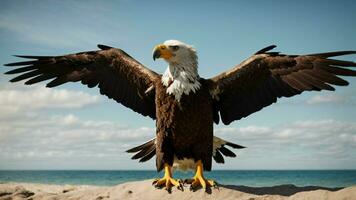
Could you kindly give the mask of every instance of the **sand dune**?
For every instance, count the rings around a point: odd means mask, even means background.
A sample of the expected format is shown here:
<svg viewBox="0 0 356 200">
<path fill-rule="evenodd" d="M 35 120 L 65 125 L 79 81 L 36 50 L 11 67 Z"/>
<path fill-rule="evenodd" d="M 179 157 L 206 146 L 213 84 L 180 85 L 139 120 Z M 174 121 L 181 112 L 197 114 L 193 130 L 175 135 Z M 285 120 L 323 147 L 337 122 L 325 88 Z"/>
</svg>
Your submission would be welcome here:
<svg viewBox="0 0 356 200">
<path fill-rule="evenodd" d="M 123 199 L 133 200 L 146 199 L 182 200 L 189 199 L 222 199 L 227 200 L 231 199 L 254 200 L 264 199 L 265 200 L 274 200 L 291 199 L 295 200 L 316 199 L 329 199 L 356 200 L 356 186 L 345 188 L 324 188 L 315 186 L 301 187 L 297 187 L 293 185 L 285 185 L 269 187 L 258 187 L 236 186 L 227 185 L 212 189 L 211 191 L 206 192 L 200 189 L 194 192 L 189 190 L 188 186 L 184 188 L 184 192 L 173 188 L 172 193 L 168 193 L 167 191 L 154 188 L 151 184 L 152 180 L 144 180 L 146 181 L 131 182 L 109 187 L 90 186 L 80 185 L 51 185 L 23 183 L 12 183 L 0 184 L 0 200 L 19 200 L 24 199 L 31 200 L 50 199 L 54 200 L 71 199 L 96 200 Z"/>
</svg>

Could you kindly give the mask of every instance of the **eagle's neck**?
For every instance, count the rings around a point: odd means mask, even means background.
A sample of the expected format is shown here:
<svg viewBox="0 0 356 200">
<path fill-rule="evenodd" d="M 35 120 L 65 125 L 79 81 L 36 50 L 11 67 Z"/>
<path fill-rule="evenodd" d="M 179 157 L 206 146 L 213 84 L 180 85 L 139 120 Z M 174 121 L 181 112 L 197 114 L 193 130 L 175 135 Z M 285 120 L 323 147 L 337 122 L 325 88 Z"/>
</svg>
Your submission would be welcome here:
<svg viewBox="0 0 356 200">
<path fill-rule="evenodd" d="M 179 101 L 181 98 L 183 94 L 188 95 L 192 92 L 195 93 L 201 86 L 200 82 L 199 81 L 199 76 L 197 68 L 198 63 L 196 59 L 192 59 L 190 62 L 180 63 L 169 63 L 169 65 L 162 77 L 162 84 L 167 87 L 167 88 L 166 92 L 171 95 L 174 95 L 176 100 Z"/>
</svg>

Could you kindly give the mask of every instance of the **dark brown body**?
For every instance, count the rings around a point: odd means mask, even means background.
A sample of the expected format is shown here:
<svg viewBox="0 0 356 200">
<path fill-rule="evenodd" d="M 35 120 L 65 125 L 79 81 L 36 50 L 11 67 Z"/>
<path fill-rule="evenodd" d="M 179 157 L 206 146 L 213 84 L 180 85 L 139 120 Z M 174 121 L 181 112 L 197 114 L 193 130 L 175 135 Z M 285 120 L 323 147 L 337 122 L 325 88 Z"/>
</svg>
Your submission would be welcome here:
<svg viewBox="0 0 356 200">
<path fill-rule="evenodd" d="M 177 159 L 190 158 L 196 160 L 202 160 L 204 169 L 210 171 L 211 169 L 213 141 L 213 111 L 212 100 L 205 80 L 201 79 L 201 88 L 194 93 L 192 92 L 188 95 L 183 94 L 179 102 L 175 98 L 174 96 L 166 93 L 167 87 L 163 86 L 161 82 L 156 82 L 156 121 L 157 132 L 156 153 L 156 165 L 158 171 L 162 170 L 164 163 L 166 163 L 172 166 L 174 161 L 175 155 Z"/>
</svg>

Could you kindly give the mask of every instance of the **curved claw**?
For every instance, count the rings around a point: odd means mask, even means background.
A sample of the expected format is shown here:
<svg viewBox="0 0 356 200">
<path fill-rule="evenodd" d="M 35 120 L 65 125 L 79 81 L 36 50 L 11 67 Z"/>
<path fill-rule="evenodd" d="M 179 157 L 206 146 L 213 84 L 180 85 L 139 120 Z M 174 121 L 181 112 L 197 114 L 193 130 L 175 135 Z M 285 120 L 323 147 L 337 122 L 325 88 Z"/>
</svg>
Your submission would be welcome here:
<svg viewBox="0 0 356 200">
<path fill-rule="evenodd" d="M 183 191 L 183 183 L 181 179 L 176 180 L 171 177 L 164 177 L 161 179 L 155 179 L 152 183 L 155 187 L 160 189 L 164 188 L 169 192 L 171 192 L 172 187 L 175 186 L 180 190 Z"/>
<path fill-rule="evenodd" d="M 164 177 L 161 179 L 155 179 L 152 183 L 156 188 L 160 188 L 160 189 L 164 187 L 168 192 L 171 192 L 171 188 L 174 186 L 176 186 L 178 189 L 183 191 L 183 184 L 182 180 L 178 179 L 176 180 L 172 178 L 171 166 L 170 166 L 167 164 L 164 165 L 165 174 L 164 172 Z"/>
<path fill-rule="evenodd" d="M 176 180 L 179 182 L 179 186 L 177 186 L 178 189 L 182 191 L 184 191 L 183 187 L 184 185 L 183 181 L 180 179 Z"/>
<path fill-rule="evenodd" d="M 194 179 L 191 179 L 185 182 L 186 183 L 191 184 L 190 189 L 194 191 L 194 190 L 198 189 L 199 185 L 200 187 L 206 190 L 208 188 L 218 188 L 218 184 L 213 180 L 209 180 L 204 178 L 205 177 L 194 177 Z"/>
<path fill-rule="evenodd" d="M 210 180 L 206 179 L 203 175 L 203 166 L 201 161 L 200 159 L 197 163 L 196 173 L 194 177 L 191 179 L 185 179 L 184 183 L 186 183 L 191 184 L 190 189 L 190 190 L 195 190 L 200 186 L 204 189 L 206 190 L 211 188 L 211 187 L 215 188 L 218 186 L 216 182 L 214 180 Z"/>
</svg>

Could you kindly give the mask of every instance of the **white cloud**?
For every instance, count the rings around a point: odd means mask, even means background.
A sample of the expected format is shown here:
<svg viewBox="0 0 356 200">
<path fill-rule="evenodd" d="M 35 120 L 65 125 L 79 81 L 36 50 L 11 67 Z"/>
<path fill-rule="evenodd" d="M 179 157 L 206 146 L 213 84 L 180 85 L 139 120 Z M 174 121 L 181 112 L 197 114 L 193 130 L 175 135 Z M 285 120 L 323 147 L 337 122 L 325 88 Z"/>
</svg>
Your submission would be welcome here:
<svg viewBox="0 0 356 200">
<path fill-rule="evenodd" d="M 218 129 L 214 132 L 218 135 L 222 135 L 232 140 L 237 139 L 249 143 L 251 142 L 255 144 L 257 138 L 262 143 L 266 142 L 275 143 L 279 143 L 287 141 L 290 143 L 315 146 L 322 145 L 337 145 L 347 143 L 352 145 L 356 145 L 353 140 L 356 135 L 356 122 L 345 122 L 329 119 L 327 120 L 303 121 L 298 121 L 288 124 L 280 125 L 272 127 L 249 126 L 247 127 L 225 129 L 225 128 Z"/>
<path fill-rule="evenodd" d="M 7 164 L 25 162 L 32 166 L 38 167 L 38 162 L 49 168 L 55 168 L 64 164 L 69 168 L 111 168 L 124 169 L 133 168 L 138 169 L 142 168 L 142 164 L 138 164 L 137 161 L 130 161 L 130 156 L 124 151 L 155 136 L 155 127 L 128 127 L 109 121 L 97 121 L 83 120 L 72 114 L 65 115 L 25 117 L 14 121 L 0 121 L 0 159 L 5 162 L 0 162 L 0 168 L 6 168 Z M 232 127 L 219 129 L 215 131 L 217 135 L 225 139 L 248 147 L 247 149 L 234 151 L 240 155 L 235 159 L 227 159 L 227 165 L 218 165 L 218 167 L 245 168 L 300 168 L 336 167 L 346 162 L 356 161 L 354 154 L 356 146 L 356 122 L 343 122 L 332 120 L 319 120 L 317 121 L 301 121 L 273 127 L 252 126 L 237 128 Z M 153 169 L 154 158 L 150 163 L 143 166 Z M 50 164 L 58 159 L 58 165 Z M 321 167 L 320 163 L 329 163 Z"/>
<path fill-rule="evenodd" d="M 143 167 L 154 169 L 154 159 L 148 164 L 137 164 L 137 161 L 130 161 L 130 155 L 126 154 L 124 151 L 155 136 L 155 130 L 152 123 L 152 127 L 130 127 L 110 121 L 102 121 L 84 120 L 80 117 L 73 114 L 61 115 L 50 115 L 39 110 L 54 108 L 74 109 L 93 104 L 99 102 L 99 97 L 85 93 L 64 89 L 47 89 L 42 86 L 28 87 L 22 87 L 5 85 L 0 91 L 0 111 L 7 111 L 7 113 L 2 112 L 0 116 L 0 168 L 62 168 L 69 169 L 76 168 L 87 169 L 91 168 L 98 169 L 125 169 L 132 168 L 139 169 Z M 345 122 L 329 119 L 327 120 L 305 121 L 297 121 L 292 123 L 275 126 L 265 126 L 227 127 L 215 129 L 215 134 L 229 141 L 249 147 L 247 149 L 235 151 L 240 155 L 235 159 L 227 159 L 227 165 L 218 165 L 219 167 L 238 168 L 248 169 L 253 168 L 263 169 L 268 168 L 338 168 L 355 168 L 356 158 L 354 154 L 356 146 L 356 122 Z"/>
<path fill-rule="evenodd" d="M 129 160 L 130 156 L 123 152 L 131 145 L 150 139 L 155 135 L 154 129 L 146 127 L 131 128 L 106 121 L 102 121 L 96 122 L 92 121 L 82 120 L 72 114 L 61 116 L 53 116 L 51 117 L 39 115 L 35 117 L 19 119 L 15 121 L 0 120 L 0 150 L 0 159 L 1 161 L 0 168 L 6 168 L 7 164 L 14 162 L 32 162 L 29 166 L 36 165 L 34 161 L 49 162 L 53 160 L 66 160 L 65 162 L 71 163 L 71 167 L 85 167 L 82 162 L 88 159 L 97 159 L 96 163 L 117 161 L 117 158 L 123 158 Z M 49 168 L 56 168 L 57 165 L 49 163 Z"/>
<path fill-rule="evenodd" d="M 27 86 L 11 85 L 9 84 L 0 90 L 0 118 L 6 115 L 15 114 L 19 112 L 36 110 L 46 108 L 80 108 L 89 105 L 94 104 L 99 102 L 99 96 L 93 95 L 78 91 L 73 91 L 65 89 L 50 89 L 45 87 L 41 85 L 31 86 L 32 87 Z"/>
<path fill-rule="evenodd" d="M 312 97 L 305 102 L 308 104 L 314 104 L 331 103 L 341 103 L 345 102 L 345 97 L 334 94 L 330 94 L 328 95 L 316 95 Z"/>
<path fill-rule="evenodd" d="M 112 167 L 116 166 L 122 166 L 117 163 L 126 159 L 126 163 L 130 161 L 130 156 L 123 152 L 131 146 L 152 138 L 155 134 L 155 129 L 148 127 L 138 127 L 130 128 L 125 125 L 117 124 L 111 121 L 102 121 L 84 120 L 74 114 L 60 115 L 42 111 L 50 109 L 65 109 L 70 113 L 72 109 L 77 109 L 100 102 L 99 96 L 67 89 L 48 89 L 41 85 L 33 86 L 26 86 L 11 84 L 7 84 L 0 88 L 0 168 L 76 168 L 90 168 L 90 166 Z M 54 162 L 65 158 L 66 162 L 59 162 L 62 166 L 52 163 Z M 88 162 L 95 162 L 91 165 L 87 167 Z M 108 163 L 116 162 L 115 164 L 108 164 Z M 103 165 L 99 164 L 104 161 Z"/>
<path fill-rule="evenodd" d="M 353 82 L 349 85 L 352 87 L 344 88 L 346 87 L 341 88 L 337 88 L 337 92 L 324 92 L 320 94 L 316 94 L 312 96 L 309 98 L 305 99 L 304 103 L 311 105 L 318 105 L 316 104 L 325 105 L 331 104 L 338 105 L 356 105 L 356 91 L 353 86 Z"/>
<path fill-rule="evenodd" d="M 238 168 L 277 169 L 281 168 L 294 169 L 299 168 L 308 169 L 312 168 L 316 169 L 325 168 L 355 168 L 356 158 L 354 153 L 356 148 L 356 122 L 344 122 L 330 119 L 328 120 L 302 121 L 298 121 L 288 124 L 283 124 L 272 127 L 265 127 L 253 126 L 237 128 L 221 129 L 216 129 L 215 134 L 229 141 L 248 147 L 248 148 L 238 152 L 240 155 L 238 159 L 228 162 L 227 167 Z"/>
<path fill-rule="evenodd" d="M 33 86 L 27 86 L 7 84 L 0 89 L 0 136 L 1 156 L 3 159 L 13 157 L 14 159 L 27 157 L 29 158 L 42 157 L 46 155 L 59 155 L 61 151 L 45 150 L 45 146 L 54 147 L 49 141 L 53 141 L 53 136 L 60 135 L 64 137 L 78 137 L 78 127 L 86 127 L 79 130 L 89 132 L 110 123 L 108 122 L 100 122 L 82 121 L 77 117 L 71 114 L 64 116 L 52 116 L 39 112 L 44 109 L 54 109 L 58 108 L 65 109 L 77 109 L 100 102 L 99 96 L 92 95 L 82 92 L 65 89 L 49 89 L 41 85 Z M 73 130 L 73 136 L 67 134 L 68 130 Z M 55 141 L 57 145 L 61 141 Z"/>
</svg>

